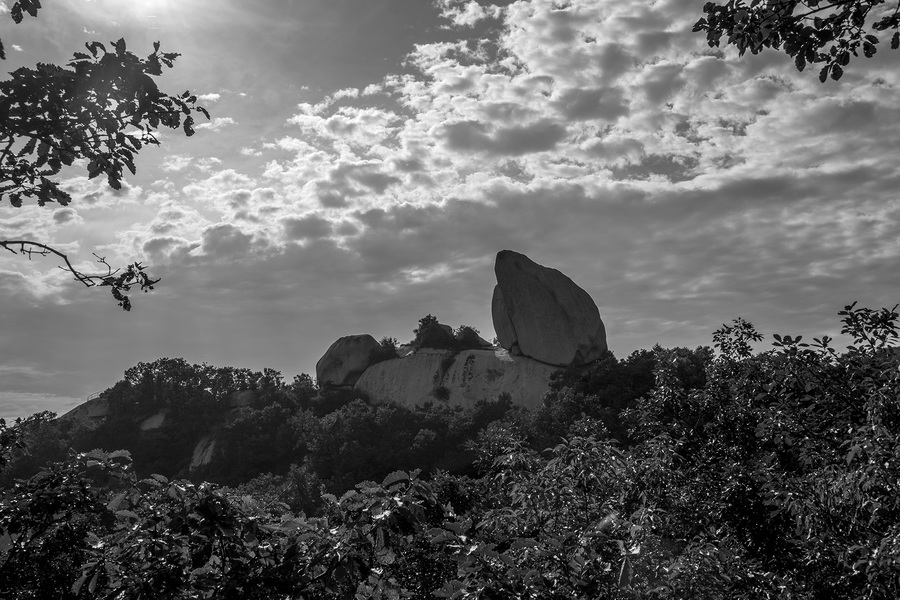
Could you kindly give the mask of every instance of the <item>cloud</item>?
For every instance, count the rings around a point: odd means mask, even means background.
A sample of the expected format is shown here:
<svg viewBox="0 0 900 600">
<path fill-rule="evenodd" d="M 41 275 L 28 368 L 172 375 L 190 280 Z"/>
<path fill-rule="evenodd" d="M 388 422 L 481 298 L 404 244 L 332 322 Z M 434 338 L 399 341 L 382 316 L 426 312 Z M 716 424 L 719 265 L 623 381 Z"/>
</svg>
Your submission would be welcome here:
<svg viewBox="0 0 900 600">
<path fill-rule="evenodd" d="M 170 155 L 164 159 L 160 167 L 163 171 L 174 172 L 181 171 L 190 166 L 193 161 L 192 157 L 188 155 Z"/>
<path fill-rule="evenodd" d="M 217 102 L 221 99 L 221 94 L 217 93 L 208 93 L 206 94 L 202 94 L 197 96 L 199 102 L 208 104 Z"/>
<path fill-rule="evenodd" d="M 438 136 L 444 139 L 450 149 L 457 151 L 475 151 L 504 156 L 520 156 L 524 154 L 553 150 L 566 135 L 566 131 L 563 125 L 547 121 L 540 121 L 528 125 L 500 128 L 493 130 L 484 124 L 476 121 L 465 121 L 446 125 L 438 132 Z"/>
<path fill-rule="evenodd" d="M 75 209 L 68 207 L 54 211 L 53 216 L 54 222 L 60 225 L 67 224 L 76 224 L 81 223 L 84 221 Z"/>
<path fill-rule="evenodd" d="M 232 117 L 213 117 L 210 122 L 204 122 L 196 125 L 194 130 L 208 130 L 213 132 L 217 132 L 229 126 L 236 125 L 237 123 Z"/>
<path fill-rule="evenodd" d="M 456 27 L 473 27 L 478 23 L 486 19 L 499 17 L 502 13 L 502 8 L 495 6 L 483 6 L 473 0 L 436 0 L 435 4 L 441 11 L 441 16 L 445 19 L 449 20 L 452 25 Z"/>
<path fill-rule="evenodd" d="M 287 239 L 295 241 L 300 240 L 325 238 L 332 233 L 332 226 L 329 221 L 319 216 L 313 214 L 299 218 L 291 217 L 283 220 L 283 224 Z"/>
</svg>

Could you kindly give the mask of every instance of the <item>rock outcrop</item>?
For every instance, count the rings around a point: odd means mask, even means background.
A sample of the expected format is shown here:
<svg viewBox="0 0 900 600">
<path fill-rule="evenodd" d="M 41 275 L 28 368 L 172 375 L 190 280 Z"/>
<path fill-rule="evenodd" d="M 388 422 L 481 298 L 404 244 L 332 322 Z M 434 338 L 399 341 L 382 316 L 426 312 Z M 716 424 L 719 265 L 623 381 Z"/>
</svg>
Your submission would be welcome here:
<svg viewBox="0 0 900 600">
<path fill-rule="evenodd" d="M 470 408 L 479 400 L 495 400 L 502 394 L 509 394 L 514 404 L 530 408 L 540 407 L 543 394 L 547 392 L 550 376 L 557 368 L 523 357 L 516 357 L 501 349 L 467 350 L 456 353 L 448 350 L 422 349 L 406 357 L 384 361 L 369 367 L 356 383 L 356 388 L 366 393 L 371 401 L 378 403 L 394 402 L 411 407 L 428 402 L 443 403 Z"/>
<path fill-rule="evenodd" d="M 588 293 L 559 271 L 539 265 L 524 255 L 504 249 L 497 256 L 495 266 L 497 281 L 492 300 L 492 320 L 501 346 L 514 355 L 521 354 L 551 365 L 565 366 L 586 364 L 598 359 L 607 348 L 605 328 L 596 305 Z"/>
<path fill-rule="evenodd" d="M 77 421 L 102 421 L 107 415 L 109 411 L 109 405 L 108 398 L 102 395 L 98 395 L 82 403 L 59 417 L 60 420 Z"/>
<path fill-rule="evenodd" d="M 343 336 L 333 343 L 316 364 L 316 373 L 318 384 L 322 386 L 353 386 L 366 369 L 374 363 L 381 346 L 370 334 Z"/>
<path fill-rule="evenodd" d="M 216 449 L 217 441 L 215 433 L 209 433 L 201 438 L 196 445 L 194 449 L 189 467 L 190 471 L 208 465 L 212 460 L 213 455 Z"/>
<path fill-rule="evenodd" d="M 163 425 L 166 419 L 166 411 L 161 411 L 145 419 L 140 423 L 139 427 L 142 432 L 158 429 Z"/>
</svg>

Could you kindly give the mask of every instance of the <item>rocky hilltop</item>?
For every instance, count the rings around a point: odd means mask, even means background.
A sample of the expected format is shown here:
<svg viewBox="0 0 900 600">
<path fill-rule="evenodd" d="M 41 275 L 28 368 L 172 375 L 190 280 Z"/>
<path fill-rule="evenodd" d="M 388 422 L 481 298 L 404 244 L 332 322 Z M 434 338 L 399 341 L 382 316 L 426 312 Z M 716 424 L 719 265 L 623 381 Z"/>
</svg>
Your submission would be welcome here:
<svg viewBox="0 0 900 600">
<path fill-rule="evenodd" d="M 142 363 L 126 372 L 126 379 L 60 417 L 61 421 L 83 432 L 92 447 L 128 448 L 145 469 L 187 474 L 228 473 L 245 450 L 241 436 L 274 435 L 280 424 L 253 425 L 253 419 L 265 419 L 288 406 L 317 410 L 317 404 L 362 395 L 377 405 L 395 402 L 410 408 L 428 403 L 472 409 L 479 400 L 494 401 L 507 394 L 514 405 L 530 408 L 540 408 L 553 372 L 564 367 L 586 365 L 600 357 L 606 347 L 605 328 L 591 296 L 561 272 L 538 264 L 521 254 L 506 250 L 497 254 L 495 269 L 497 280 L 490 308 L 499 343 L 486 342 L 472 327 L 451 328 L 430 315 L 420 320 L 413 342 L 397 347 L 395 339 L 386 344 L 367 334 L 343 336 L 331 344 L 316 366 L 318 390 L 310 380 L 307 388 L 300 379 L 297 389 L 287 392 L 272 378 L 247 370 L 187 364 L 183 359 L 160 359 L 152 363 Z"/>
<path fill-rule="evenodd" d="M 476 335 L 473 348 L 434 348 L 413 342 L 403 347 L 396 357 L 385 357 L 383 348 L 368 334 L 345 336 L 334 342 L 317 364 L 317 378 L 319 386 L 356 388 L 376 403 L 395 402 L 408 406 L 438 401 L 455 406 L 471 407 L 479 400 L 494 400 L 507 393 L 515 404 L 532 408 L 540 406 L 542 396 L 547 390 L 551 374 L 560 368 L 587 365 L 600 357 L 607 348 L 605 328 L 597 307 L 590 295 L 560 271 L 542 266 L 520 253 L 504 250 L 497 254 L 495 265 L 497 284 L 494 289 L 491 308 L 492 319 L 499 343 L 497 348 Z M 453 329 L 438 323 L 446 339 L 452 338 Z"/>
</svg>

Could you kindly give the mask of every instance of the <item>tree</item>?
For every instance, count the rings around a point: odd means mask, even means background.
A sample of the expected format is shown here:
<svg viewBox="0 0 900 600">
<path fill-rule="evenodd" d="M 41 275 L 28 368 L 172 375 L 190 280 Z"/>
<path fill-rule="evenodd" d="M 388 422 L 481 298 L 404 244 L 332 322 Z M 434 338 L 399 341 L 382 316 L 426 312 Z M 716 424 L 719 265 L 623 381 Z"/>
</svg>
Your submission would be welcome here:
<svg viewBox="0 0 900 600">
<path fill-rule="evenodd" d="M 11 73 L 11 78 L 0 83 L 0 201 L 8 200 L 13 207 L 21 207 L 24 199 L 36 199 L 39 206 L 51 203 L 67 206 L 72 198 L 55 179 L 65 168 L 84 161 L 89 178 L 104 175 L 112 189 L 121 189 L 125 169 L 136 174 L 135 155 L 145 145 L 160 145 L 155 133 L 159 127 L 182 128 L 187 137 L 193 135 L 194 112 L 209 117 L 208 111 L 197 105 L 197 97 L 187 92 L 175 97 L 160 91 L 153 77 L 161 75 L 164 67 L 171 68 L 179 54 L 160 51 L 160 44 L 156 41 L 153 53 L 142 59 L 127 50 L 125 39 L 119 39 L 109 48 L 97 41 L 85 44 L 88 53 L 76 52 L 66 67 L 40 63 L 33 69 L 23 67 Z M 90 275 L 75 268 L 65 254 L 45 244 L 30 240 L 0 240 L 0 246 L 13 253 L 29 256 L 53 254 L 64 261 L 65 269 L 86 287 L 109 287 L 113 296 L 124 310 L 132 308 L 127 293 L 134 285 L 146 293 L 159 279 L 152 279 L 137 261 L 123 270 L 112 268 L 103 257 L 96 257 L 106 271 Z M 10 11 L 13 21 L 20 23 L 26 13 L 34 17 L 41 6 L 39 0 L 17 0 Z M 5 57 L 0 42 L 0 59 Z"/>
<path fill-rule="evenodd" d="M 419 320 L 418 326 L 414 331 L 414 340 L 412 343 L 416 349 L 426 348 L 445 349 L 456 349 L 456 341 L 454 337 L 452 328 L 448 326 L 440 324 L 438 320 L 435 316 L 429 314 Z"/>
<path fill-rule="evenodd" d="M 900 2 L 893 2 L 893 8 L 884 8 L 885 0 L 807 0 L 803 2 L 795 0 L 729 0 L 724 5 L 714 2 L 707 2 L 702 10 L 707 15 L 694 25 L 693 31 L 705 31 L 709 47 L 719 47 L 723 36 L 727 37 L 724 44 L 736 46 L 742 56 L 747 50 L 756 55 L 765 48 L 781 50 L 793 58 L 798 70 L 803 71 L 808 64 L 822 64 L 818 79 L 824 83 L 830 75 L 833 80 L 840 79 L 852 56 L 858 57 L 860 50 L 867 59 L 874 56 L 881 39 L 877 33 L 894 31 L 890 38 L 891 49 L 900 49 Z"/>
</svg>

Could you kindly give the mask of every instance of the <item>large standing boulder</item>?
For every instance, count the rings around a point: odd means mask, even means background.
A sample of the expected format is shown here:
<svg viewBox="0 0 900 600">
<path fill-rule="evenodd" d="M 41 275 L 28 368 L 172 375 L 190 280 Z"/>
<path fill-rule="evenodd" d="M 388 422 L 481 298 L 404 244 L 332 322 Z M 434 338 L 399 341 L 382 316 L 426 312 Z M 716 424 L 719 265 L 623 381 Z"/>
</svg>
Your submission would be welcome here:
<svg viewBox="0 0 900 600">
<path fill-rule="evenodd" d="M 316 375 L 319 386 L 353 386 L 366 369 L 377 361 L 381 346 L 370 334 L 343 336 L 333 343 L 316 364 Z"/>
<path fill-rule="evenodd" d="M 497 256 L 495 266 L 497 281 L 492 300 L 492 320 L 501 346 L 514 354 L 521 354 L 548 364 L 562 366 L 587 364 L 599 358 L 607 348 L 605 328 L 596 305 L 588 293 L 578 286 L 568 277 L 557 270 L 541 266 L 522 254 L 503 249 Z"/>
</svg>

